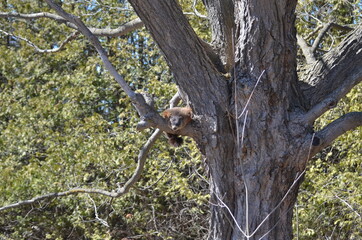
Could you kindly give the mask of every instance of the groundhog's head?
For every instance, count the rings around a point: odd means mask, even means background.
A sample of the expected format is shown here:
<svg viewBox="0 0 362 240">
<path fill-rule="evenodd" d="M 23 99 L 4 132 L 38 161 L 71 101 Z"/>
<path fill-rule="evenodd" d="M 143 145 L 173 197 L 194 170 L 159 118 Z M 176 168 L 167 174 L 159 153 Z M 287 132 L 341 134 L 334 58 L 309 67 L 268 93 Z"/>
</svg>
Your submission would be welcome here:
<svg viewBox="0 0 362 240">
<path fill-rule="evenodd" d="M 185 119 L 185 116 L 179 115 L 171 115 L 169 118 L 169 125 L 172 130 L 176 131 L 181 129 L 185 127 L 189 121 L 189 119 Z M 186 116 L 186 118 L 190 118 L 188 117 Z"/>
<path fill-rule="evenodd" d="M 184 108 L 176 107 L 174 108 L 165 110 L 162 114 L 162 116 L 168 120 L 169 127 L 174 131 L 175 131 L 179 130 L 183 128 L 192 120 L 191 117 L 192 112 L 190 108 Z"/>
</svg>

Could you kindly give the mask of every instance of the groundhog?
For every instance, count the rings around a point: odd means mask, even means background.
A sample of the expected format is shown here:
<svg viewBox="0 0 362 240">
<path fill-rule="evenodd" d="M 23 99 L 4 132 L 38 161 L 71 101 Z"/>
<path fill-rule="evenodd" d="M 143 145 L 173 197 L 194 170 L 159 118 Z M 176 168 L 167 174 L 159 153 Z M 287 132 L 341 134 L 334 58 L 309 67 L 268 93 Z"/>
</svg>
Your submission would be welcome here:
<svg viewBox="0 0 362 240">
<path fill-rule="evenodd" d="M 168 120 L 168 124 L 170 128 L 174 131 L 177 131 L 183 128 L 189 123 L 192 121 L 192 111 L 190 107 L 176 107 L 165 110 L 162 114 L 163 117 Z M 166 133 L 166 135 L 170 144 L 176 147 L 181 146 L 183 142 L 183 139 L 176 134 Z"/>
</svg>

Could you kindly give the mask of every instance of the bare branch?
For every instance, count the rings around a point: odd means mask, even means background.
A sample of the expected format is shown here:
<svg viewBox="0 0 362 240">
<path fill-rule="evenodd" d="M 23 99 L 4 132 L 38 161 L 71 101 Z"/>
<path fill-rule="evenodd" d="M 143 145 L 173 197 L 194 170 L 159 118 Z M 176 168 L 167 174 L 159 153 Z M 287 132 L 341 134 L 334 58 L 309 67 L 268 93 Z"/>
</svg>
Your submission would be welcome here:
<svg viewBox="0 0 362 240">
<path fill-rule="evenodd" d="M 153 112 L 153 116 L 157 115 L 160 117 L 157 119 L 162 119 L 145 101 L 141 94 L 137 94 L 131 89 L 127 83 L 108 59 L 106 52 L 100 43 L 98 39 L 85 25 L 79 18 L 64 11 L 60 6 L 56 4 L 51 0 L 46 0 L 47 3 L 60 15 L 65 19 L 71 23 L 75 24 L 79 30 L 84 36 L 88 38 L 88 39 L 96 49 L 102 60 L 105 67 L 115 79 L 119 84 L 131 100 L 134 105 L 141 116 L 145 115 Z"/>
<path fill-rule="evenodd" d="M 311 156 L 315 155 L 318 152 L 330 144 L 334 140 L 341 135 L 350 130 L 352 130 L 360 126 L 362 126 L 362 112 L 352 112 L 347 114 L 346 114 L 329 124 L 323 129 L 316 133 L 313 140 L 313 146 L 311 154 Z"/>
<path fill-rule="evenodd" d="M 308 34 L 305 38 L 307 41 L 309 39 L 317 33 L 323 26 L 324 25 L 318 25 L 312 32 Z"/>
<path fill-rule="evenodd" d="M 124 184 L 124 186 L 117 191 L 116 197 L 118 197 L 127 193 L 134 184 L 140 179 L 148 153 L 151 148 L 162 133 L 162 131 L 158 129 L 157 128 L 140 151 L 138 156 L 138 160 L 137 167 L 131 178 Z"/>
<path fill-rule="evenodd" d="M 90 32 L 97 36 L 104 36 L 115 37 L 124 35 L 128 33 L 144 26 L 141 20 L 137 18 L 126 23 L 117 28 L 113 29 L 93 28 L 89 28 Z M 46 12 L 27 14 L 16 13 L 0 12 L 0 18 L 15 18 L 19 19 L 32 20 L 42 18 L 48 18 L 64 24 L 69 27 L 73 29 L 78 30 L 78 28 L 76 24 L 70 22 L 66 19 L 61 16 L 54 14 Z"/>
<path fill-rule="evenodd" d="M 0 208 L 0 212 L 8 209 L 15 208 L 26 205 L 30 205 L 34 203 L 38 202 L 42 200 L 68 196 L 83 193 L 89 193 L 94 194 L 92 193 L 113 197 L 115 196 L 115 193 L 97 189 L 86 189 L 76 188 L 63 192 L 55 193 L 51 193 L 32 198 L 33 199 L 21 201 L 20 202 L 1 207 Z"/>
<path fill-rule="evenodd" d="M 330 28 L 331 28 L 332 24 L 333 23 L 328 23 L 324 24 L 315 40 L 314 41 L 312 46 L 311 49 L 312 52 L 315 53 L 317 49 L 323 38 Z"/>
<path fill-rule="evenodd" d="M 116 37 L 121 36 L 140 28 L 144 26 L 143 22 L 138 18 L 135 19 L 130 21 L 124 24 L 117 28 L 113 29 L 105 29 L 93 28 L 89 28 L 92 33 L 97 36 L 103 36 Z"/>
<path fill-rule="evenodd" d="M 18 39 L 23 41 L 27 43 L 26 44 L 34 48 L 36 52 L 43 53 L 52 53 L 57 52 L 63 49 L 64 46 L 69 42 L 75 39 L 79 34 L 79 32 L 74 32 L 67 37 L 64 41 L 60 43 L 58 47 L 51 49 L 42 49 L 36 45 L 36 44 L 25 38 L 9 33 L 0 29 L 0 33 L 2 33 L 8 36 L 11 36 Z"/>
<path fill-rule="evenodd" d="M 331 22 L 327 23 L 325 23 L 321 26 L 320 31 L 318 35 L 314 41 L 312 46 L 311 49 L 312 52 L 315 53 L 319 45 L 322 41 L 324 37 L 331 28 L 332 28 L 345 31 L 349 31 L 353 30 L 353 28 L 346 26 L 344 26 Z"/>
<path fill-rule="evenodd" d="M 0 12 L 0 18 L 14 18 L 30 20 L 42 18 L 49 18 L 57 21 L 63 23 L 67 23 L 68 21 L 62 17 L 58 15 L 46 12 L 34 13 L 29 14 L 25 14 L 9 12 Z"/>
<path fill-rule="evenodd" d="M 107 227 L 109 227 L 109 225 L 106 220 L 99 218 L 97 207 L 94 201 L 89 195 L 88 193 L 88 196 L 92 202 L 94 207 L 94 211 L 96 220 L 100 221 L 99 222 Z"/>
<path fill-rule="evenodd" d="M 325 23 L 321 25 L 320 25 L 311 33 L 304 39 L 303 37 L 301 35 L 297 34 L 297 42 L 301 49 L 305 57 L 308 64 L 311 64 L 317 61 L 315 54 L 318 48 L 324 37 L 331 28 L 335 28 L 336 29 L 346 31 L 350 31 L 354 29 L 352 28 L 347 26 L 343 26 L 335 23 L 329 22 L 330 23 Z M 318 32 L 319 31 L 320 31 L 318 35 L 315 39 L 312 46 L 309 46 L 306 40 L 305 39 L 309 39 L 312 36 Z"/>
<path fill-rule="evenodd" d="M 15 208 L 25 205 L 29 205 L 38 202 L 42 200 L 72 195 L 84 193 L 91 194 L 98 194 L 114 198 L 117 198 L 129 192 L 130 188 L 140 179 L 145 163 L 146 159 L 151 148 L 159 137 L 161 136 L 162 132 L 160 129 L 156 129 L 149 139 L 141 149 L 138 155 L 137 167 L 136 167 L 135 171 L 130 179 L 125 183 L 123 187 L 119 187 L 117 191 L 111 191 L 111 192 L 99 189 L 90 189 L 76 188 L 66 191 L 58 193 L 51 193 L 33 198 L 34 199 L 21 201 L 17 203 L 8 205 L 0 208 L 0 212 L 8 209 Z M 174 106 L 176 104 L 180 101 L 178 92 L 170 101 L 170 106 Z"/>
<path fill-rule="evenodd" d="M 98 194 L 114 198 L 117 198 L 129 192 L 130 188 L 139 180 L 144 167 L 145 161 L 147 157 L 149 151 L 162 132 L 158 128 L 151 136 L 144 146 L 142 148 L 139 153 L 138 157 L 138 161 L 136 169 L 131 178 L 125 183 L 123 187 L 121 187 L 116 191 L 107 191 L 99 189 L 93 189 L 75 188 L 67 191 L 56 193 L 51 193 L 32 198 L 33 199 L 22 201 L 12 204 L 6 206 L 0 207 L 0 212 L 8 209 L 20 207 L 26 205 L 30 205 L 34 203 L 38 202 L 42 200 L 56 198 L 85 193 L 90 194 Z"/>
</svg>

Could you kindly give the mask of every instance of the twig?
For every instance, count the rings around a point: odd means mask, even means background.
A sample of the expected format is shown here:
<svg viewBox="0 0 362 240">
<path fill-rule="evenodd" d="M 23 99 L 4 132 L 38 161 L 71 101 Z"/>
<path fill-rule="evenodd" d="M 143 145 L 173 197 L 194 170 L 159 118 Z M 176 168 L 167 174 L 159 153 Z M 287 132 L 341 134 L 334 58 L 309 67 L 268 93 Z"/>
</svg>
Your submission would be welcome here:
<svg viewBox="0 0 362 240">
<path fill-rule="evenodd" d="M 23 41 L 28 45 L 34 48 L 36 52 L 43 53 L 52 53 L 57 52 L 63 49 L 64 46 L 69 42 L 73 40 L 78 36 L 79 32 L 74 32 L 69 35 L 64 41 L 60 43 L 59 47 L 58 47 L 51 49 L 43 49 L 39 48 L 36 44 L 25 38 L 9 33 L 0 29 L 0 33 L 2 33 L 8 36 L 11 36 L 18 39 Z"/>
<path fill-rule="evenodd" d="M 103 219 L 99 218 L 98 214 L 97 207 L 94 201 L 90 196 L 89 194 L 86 195 L 89 197 L 93 204 L 95 213 L 95 217 L 99 222 L 107 227 L 109 227 L 108 222 Z"/>
<path fill-rule="evenodd" d="M 244 114 L 254 92 L 257 86 L 261 79 L 261 78 L 265 72 L 265 69 L 264 69 L 257 80 L 248 99 L 245 105 L 243 110 L 239 116 L 238 115 L 238 119 Z"/>
<path fill-rule="evenodd" d="M 362 216 L 355 210 L 353 208 L 350 204 L 338 196 L 336 194 L 335 197 L 339 199 L 339 200 L 350 208 L 358 217 L 362 218 Z"/>
</svg>

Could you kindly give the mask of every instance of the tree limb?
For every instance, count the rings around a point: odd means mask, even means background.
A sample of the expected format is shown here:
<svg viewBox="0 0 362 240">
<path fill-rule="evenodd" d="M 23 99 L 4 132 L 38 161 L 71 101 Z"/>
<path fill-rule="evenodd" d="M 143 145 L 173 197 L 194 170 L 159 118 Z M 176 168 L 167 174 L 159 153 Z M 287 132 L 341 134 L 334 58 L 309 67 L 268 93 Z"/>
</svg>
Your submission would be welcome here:
<svg viewBox="0 0 362 240">
<path fill-rule="evenodd" d="M 362 112 L 353 112 L 346 114 L 329 124 L 324 128 L 316 133 L 313 140 L 313 147 L 311 151 L 311 157 L 317 153 L 330 144 L 334 140 L 341 135 L 350 130 L 352 130 L 362 125 Z"/>
<path fill-rule="evenodd" d="M 234 6 L 234 2 L 231 0 L 214 1 L 212 0 L 205 0 L 203 1 L 208 12 L 208 16 L 212 17 L 214 21 L 210 21 L 212 34 L 212 43 L 216 50 L 220 56 L 225 66 L 225 71 L 229 72 L 232 67 L 233 67 L 235 58 L 234 57 L 234 33 L 235 29 Z"/>
<path fill-rule="evenodd" d="M 310 109 L 323 102 L 328 98 L 337 102 L 351 90 L 353 86 L 357 85 L 362 79 L 362 25 L 360 25 L 333 50 L 327 53 L 310 68 L 307 73 L 305 78 L 301 80 L 309 85 L 303 89 L 305 97 L 309 102 L 306 107 Z"/>
<path fill-rule="evenodd" d="M 297 42 L 301 49 L 306 59 L 307 64 L 311 64 L 317 61 L 316 55 L 315 54 L 318 48 L 318 47 L 326 34 L 329 30 L 330 28 L 334 28 L 340 30 L 346 31 L 350 31 L 354 29 L 347 26 L 343 26 L 335 23 L 330 22 L 318 26 L 313 32 L 306 37 L 306 39 L 308 39 L 319 31 L 320 31 L 318 35 L 315 39 L 312 46 L 309 46 L 307 42 L 301 35 L 297 34 Z"/>
<path fill-rule="evenodd" d="M 145 163 L 147 156 L 149 151 L 161 134 L 162 132 L 161 130 L 157 129 L 151 136 L 146 143 L 141 149 L 138 156 L 138 161 L 136 169 L 131 178 L 125 183 L 123 187 L 119 187 L 117 191 L 107 191 L 99 189 L 91 189 L 77 188 L 71 189 L 67 191 L 55 193 L 51 193 L 35 197 L 29 200 L 22 201 L 12 204 L 6 206 L 0 207 L 0 212 L 8 209 L 20 207 L 26 205 L 30 205 L 34 203 L 38 202 L 42 200 L 55 198 L 62 197 L 84 193 L 91 194 L 98 194 L 114 198 L 117 198 L 129 192 L 130 188 L 140 179 Z"/>
<path fill-rule="evenodd" d="M 160 0 L 129 0 L 137 14 L 145 24 L 146 28 L 149 30 L 153 38 L 163 52 L 178 85 L 182 93 L 187 95 L 194 109 L 199 110 L 214 110 L 210 107 L 216 103 L 222 105 L 222 108 L 227 109 L 227 105 L 226 98 L 218 96 L 224 96 L 228 93 L 227 81 L 220 81 L 220 74 L 210 57 L 203 44 L 190 25 L 183 13 L 181 8 L 176 0 L 170 0 L 166 1 Z"/>
<path fill-rule="evenodd" d="M 42 18 L 48 18 L 56 21 L 76 30 L 79 30 L 77 25 L 58 15 L 46 12 L 27 14 L 16 13 L 0 12 L 0 18 L 15 18 L 28 20 L 32 20 Z M 113 29 L 93 28 L 89 28 L 91 33 L 97 36 L 104 36 L 115 37 L 124 35 L 128 33 L 144 26 L 141 20 L 137 18 L 126 23 L 117 28 Z"/>
<path fill-rule="evenodd" d="M 306 113 L 303 115 L 302 122 L 307 125 L 313 125 L 314 121 L 319 117 L 325 112 L 330 109 L 334 108 L 337 104 L 337 100 L 333 98 L 326 98 L 321 102 L 317 104 L 311 109 Z"/>
</svg>

